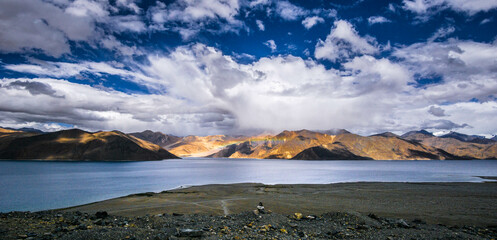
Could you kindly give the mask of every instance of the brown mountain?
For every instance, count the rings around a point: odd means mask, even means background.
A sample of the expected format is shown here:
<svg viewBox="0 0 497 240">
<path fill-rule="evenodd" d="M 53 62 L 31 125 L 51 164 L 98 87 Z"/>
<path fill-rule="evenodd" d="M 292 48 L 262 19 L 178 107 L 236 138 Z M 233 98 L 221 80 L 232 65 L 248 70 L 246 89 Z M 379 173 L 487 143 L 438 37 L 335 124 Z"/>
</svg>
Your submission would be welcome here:
<svg viewBox="0 0 497 240">
<path fill-rule="evenodd" d="M 234 137 L 223 135 L 213 135 L 209 136 L 187 136 L 182 138 L 174 144 L 168 146 L 168 150 L 172 153 L 179 156 L 186 157 L 202 157 L 211 155 L 221 150 L 226 146 L 240 142 L 249 138 L 247 137 Z"/>
<path fill-rule="evenodd" d="M 343 159 L 410 160 L 449 159 L 497 159 L 497 146 L 494 142 L 477 140 L 479 142 L 490 142 L 486 144 L 470 142 L 475 140 L 461 141 L 447 136 L 443 137 L 437 137 L 426 131 L 413 131 L 400 136 L 389 132 L 368 136 L 362 136 L 351 133 L 345 130 L 338 129 L 320 132 L 306 130 L 294 131 L 284 131 L 276 135 L 266 135 L 250 137 L 232 137 L 224 135 L 202 136 L 189 136 L 181 138 L 173 144 L 167 145 L 166 149 L 179 156 L 239 158 L 253 158 L 300 159 Z"/>
<path fill-rule="evenodd" d="M 166 148 L 171 145 L 181 140 L 182 138 L 177 136 L 165 134 L 160 132 L 155 132 L 148 130 L 141 132 L 130 133 L 128 134 L 138 138 L 158 145 L 164 148 Z"/>
<path fill-rule="evenodd" d="M 317 160 L 324 159 L 341 159 L 345 160 L 352 159 L 401 160 L 455 159 L 461 159 L 460 157 L 448 153 L 442 150 L 430 146 L 426 146 L 417 142 L 405 140 L 394 134 L 388 133 L 365 137 L 354 134 L 346 133 L 342 133 L 338 135 L 331 135 L 305 130 L 299 131 L 285 131 L 275 136 L 270 136 L 260 139 L 250 138 L 240 143 L 232 144 L 217 152 L 211 155 L 211 157 L 246 158 L 269 158 L 292 159 L 313 159 Z"/>
<path fill-rule="evenodd" d="M 312 147 L 305 150 L 299 153 L 291 159 L 302 160 L 372 160 L 371 158 L 359 156 L 352 153 L 344 148 L 337 148 L 331 149 L 324 148 L 320 146 L 315 146 L 317 147 Z"/>
<path fill-rule="evenodd" d="M 51 160 L 157 160 L 175 158 L 177 157 L 157 145 L 117 131 L 91 133 L 76 129 L 66 130 L 42 134 L 0 129 L 0 159 L 28 159 Z"/>
<path fill-rule="evenodd" d="M 424 145 L 444 150 L 448 153 L 466 159 L 497 159 L 497 145 L 495 142 L 483 143 L 470 142 L 462 141 L 458 139 L 451 137 L 446 136 L 444 137 L 437 137 L 430 134 L 423 133 L 419 132 L 411 132 L 402 136 L 406 139 Z"/>
</svg>

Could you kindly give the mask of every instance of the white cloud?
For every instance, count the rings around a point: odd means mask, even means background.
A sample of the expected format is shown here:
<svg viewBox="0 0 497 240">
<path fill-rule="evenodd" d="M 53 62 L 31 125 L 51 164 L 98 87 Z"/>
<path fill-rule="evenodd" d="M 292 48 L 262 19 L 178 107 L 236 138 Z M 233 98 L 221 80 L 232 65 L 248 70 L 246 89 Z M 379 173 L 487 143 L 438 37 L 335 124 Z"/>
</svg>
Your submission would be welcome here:
<svg viewBox="0 0 497 240">
<path fill-rule="evenodd" d="M 110 23 L 108 24 L 112 25 L 112 30 L 118 32 L 138 32 L 136 33 L 144 32 L 147 30 L 147 26 L 145 24 L 142 19 L 135 15 L 128 15 L 124 16 L 115 16 L 110 19 Z"/>
<path fill-rule="evenodd" d="M 260 20 L 256 20 L 256 25 L 257 23 L 258 28 L 260 31 L 264 31 L 265 29 L 264 23 Z"/>
<path fill-rule="evenodd" d="M 137 6 L 135 2 L 137 0 L 117 0 L 116 3 L 116 5 L 122 8 L 128 9 L 134 11 L 134 13 L 138 14 L 141 13 L 142 10 Z"/>
<path fill-rule="evenodd" d="M 393 5 L 395 4 L 389 3 L 388 8 L 388 10 L 392 12 L 396 12 L 396 7 Z"/>
<path fill-rule="evenodd" d="M 293 21 L 305 16 L 309 13 L 309 11 L 301 7 L 295 5 L 287 1 L 277 1 L 276 4 L 276 12 L 279 16 L 285 20 L 289 21 Z"/>
<path fill-rule="evenodd" d="M 195 35 L 201 31 L 209 31 L 218 33 L 233 32 L 237 33 L 246 26 L 244 23 L 236 18 L 239 12 L 241 6 L 238 0 L 179 0 L 175 2 L 167 5 L 161 2 L 157 2 L 157 6 L 149 8 L 148 13 L 153 24 L 155 25 L 151 27 L 159 30 L 170 29 L 177 31 L 184 39 L 188 39 Z M 205 27 L 209 24 L 215 24 L 218 28 L 213 28 Z M 178 23 L 186 23 L 188 26 L 178 26 Z"/>
<path fill-rule="evenodd" d="M 135 47 L 137 46 L 127 46 L 122 43 L 115 38 L 114 36 L 110 35 L 109 35 L 104 38 L 100 39 L 100 45 L 104 48 L 115 51 L 117 54 L 125 56 L 129 56 L 142 54 L 142 52 Z"/>
<path fill-rule="evenodd" d="M 109 6 L 105 3 L 96 1 L 88 0 L 77 0 L 73 2 L 64 10 L 68 13 L 76 16 L 83 17 L 90 17 L 102 18 L 106 17 L 110 14 L 106 7 Z"/>
<path fill-rule="evenodd" d="M 324 19 L 320 17 L 316 16 L 312 16 L 314 17 L 308 17 L 303 20 L 302 23 L 306 29 L 310 29 L 311 28 L 315 25 L 319 23 L 324 23 Z"/>
<path fill-rule="evenodd" d="M 444 38 L 455 32 L 455 27 L 451 26 L 447 26 L 449 27 L 442 27 L 437 30 L 429 39 L 428 37 L 428 41 L 434 41 L 441 38 Z"/>
<path fill-rule="evenodd" d="M 119 67 L 113 66 L 111 64 L 118 65 L 113 63 L 97 62 L 84 62 L 78 63 L 56 62 L 47 62 L 39 61 L 34 64 L 10 64 L 4 65 L 4 68 L 13 71 L 33 74 L 38 76 L 42 76 L 60 78 L 65 78 L 78 76 L 85 71 L 96 75 L 97 76 L 102 76 L 102 74 L 107 74 L 119 76 L 126 80 L 132 81 L 141 84 L 149 84 L 151 88 L 155 82 L 153 79 L 143 74 L 136 70 L 131 71 L 123 69 Z"/>
<path fill-rule="evenodd" d="M 420 15 L 431 15 L 441 10 L 449 8 L 455 11 L 462 12 L 473 15 L 479 12 L 483 12 L 491 10 L 497 8 L 497 2 L 493 0 L 475 0 L 471 1 L 461 0 L 403 0 L 403 8 L 410 11 Z"/>
<path fill-rule="evenodd" d="M 369 25 L 385 23 L 391 22 L 390 20 L 382 16 L 372 16 L 368 18 L 368 21 Z"/>
<path fill-rule="evenodd" d="M 496 65 L 497 61 L 497 45 L 493 44 L 480 43 L 471 41 L 465 41 L 450 39 L 444 42 L 434 42 L 418 43 L 405 47 L 396 49 L 392 55 L 403 60 L 404 64 L 410 67 L 411 71 L 423 77 L 428 78 L 432 76 L 443 76 L 444 81 L 453 81 L 462 82 L 476 80 L 482 78 L 492 79 L 496 77 L 497 71 Z"/>
<path fill-rule="evenodd" d="M 250 1 L 249 5 L 251 8 L 259 6 L 263 6 L 268 5 L 271 3 L 271 0 L 253 0 L 255 1 Z"/>
<path fill-rule="evenodd" d="M 0 1 L 0 43 L 0 51 L 8 53 L 42 53 L 55 57 L 71 53 L 71 42 L 76 43 L 84 42 L 93 48 L 101 46 L 111 49 L 125 51 L 116 54 L 123 55 L 132 55 L 130 51 L 139 52 L 125 46 L 114 37 L 112 33 L 131 32 L 143 33 L 148 29 L 139 15 L 109 15 L 117 9 L 105 1 L 78 0 L 72 2 L 66 1 L 54 1 L 50 2 L 38 0 L 15 1 L 11 0 Z M 121 0 L 116 2 L 117 5 L 136 12 L 135 3 L 128 0 Z"/>
<path fill-rule="evenodd" d="M 427 42 L 394 49 L 394 56 L 400 58 L 399 62 L 367 55 L 357 56 L 345 60 L 340 69 L 328 68 L 313 60 L 288 55 L 267 57 L 245 64 L 238 63 L 230 56 L 224 55 L 221 50 L 201 44 L 182 46 L 165 55 L 148 55 L 148 63 L 129 69 L 114 63 L 67 63 L 39 62 L 28 65 L 3 65 L 11 70 L 32 73 L 49 77 L 63 78 L 78 75 L 83 71 L 98 74 L 114 74 L 152 89 L 164 89 L 163 94 L 131 94 L 50 78 L 20 79 L 0 79 L 0 94 L 10 100 L 0 102 L 0 125 L 11 125 L 46 124 L 52 122 L 69 123 L 88 130 L 109 130 L 138 131 L 150 129 L 181 135 L 187 134 L 245 133 L 254 129 L 275 131 L 307 128 L 318 129 L 345 128 L 357 133 L 368 134 L 383 131 L 405 131 L 419 129 L 420 125 L 434 129 L 455 129 L 471 133 L 496 133 L 497 129 L 493 121 L 497 116 L 497 104 L 492 96 L 497 90 L 494 45 L 452 40 L 445 42 Z M 414 76 L 442 74 L 444 81 L 419 88 L 413 82 Z M 466 102 L 475 97 L 483 102 Z"/>
<path fill-rule="evenodd" d="M 374 54 L 378 52 L 378 48 L 373 45 L 374 44 L 372 39 L 362 38 L 348 21 L 340 20 L 334 22 L 334 26 L 325 41 L 319 40 L 316 46 L 315 53 L 315 57 L 318 59 L 327 59 L 331 61 L 335 61 L 341 58 L 348 58 L 356 54 Z"/>
<path fill-rule="evenodd" d="M 480 25 L 486 24 L 492 22 L 493 20 L 493 18 L 485 18 L 487 19 L 483 19 L 480 23 Z"/>
<path fill-rule="evenodd" d="M 277 48 L 277 46 L 274 40 L 269 40 L 265 42 L 264 41 L 264 45 L 265 45 L 271 49 L 271 52 L 275 52 Z"/>
<path fill-rule="evenodd" d="M 18 0 L 5 0 L 0 2 L 0 35 L 0 51 L 9 53 L 14 52 L 36 51 L 40 50 L 44 53 L 51 56 L 58 57 L 66 53 L 70 53 L 70 46 L 67 40 L 78 41 L 87 41 L 96 35 L 94 29 L 94 23 L 91 18 L 84 16 L 78 16 L 65 12 L 60 8 L 52 4 L 36 0 L 16 1 Z"/>
</svg>

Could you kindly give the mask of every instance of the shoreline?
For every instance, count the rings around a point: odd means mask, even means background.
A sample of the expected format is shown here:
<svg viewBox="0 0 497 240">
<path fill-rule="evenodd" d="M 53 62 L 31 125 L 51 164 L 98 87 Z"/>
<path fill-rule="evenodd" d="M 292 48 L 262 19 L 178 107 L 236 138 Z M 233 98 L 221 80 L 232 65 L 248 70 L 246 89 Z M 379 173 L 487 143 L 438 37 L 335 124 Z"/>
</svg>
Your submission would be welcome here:
<svg viewBox="0 0 497 240">
<path fill-rule="evenodd" d="M 365 181 L 343 182 L 321 183 L 309 183 L 287 184 L 270 184 L 254 182 L 242 182 L 224 183 L 220 183 L 193 185 L 180 185 L 176 187 L 169 189 L 158 191 L 142 192 L 132 193 L 128 194 L 104 199 L 80 204 L 61 207 L 55 208 L 50 208 L 38 210 L 18 210 L 0 211 L 0 213 L 19 212 L 34 212 L 32 213 L 47 211 L 62 211 L 86 206 L 114 200 L 121 199 L 138 196 L 146 196 L 176 191 L 177 190 L 183 190 L 194 187 L 195 188 L 199 187 L 200 188 L 204 187 L 217 186 L 224 186 L 246 184 L 250 184 L 270 186 L 287 185 L 292 185 L 305 186 L 307 185 L 312 186 L 344 184 L 415 184 L 455 184 L 478 183 L 497 183 L 497 176 L 470 176 L 472 177 L 481 179 L 481 181 L 468 181 L 454 182 L 450 181 L 442 182 L 439 181 L 435 182 L 408 182 L 410 181 L 402 182 L 395 182 L 387 181 L 383 182 L 379 181 Z M 378 161 L 376 160 L 366 160 L 369 161 Z M 19 161 L 17 160 L 11 160 L 14 161 Z"/>
</svg>

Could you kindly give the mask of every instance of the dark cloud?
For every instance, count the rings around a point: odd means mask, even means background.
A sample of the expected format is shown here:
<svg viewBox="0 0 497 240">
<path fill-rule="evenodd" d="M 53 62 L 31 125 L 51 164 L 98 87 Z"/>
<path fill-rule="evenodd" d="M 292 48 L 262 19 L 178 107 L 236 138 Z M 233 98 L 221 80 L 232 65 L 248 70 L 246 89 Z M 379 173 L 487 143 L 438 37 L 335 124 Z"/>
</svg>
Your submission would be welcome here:
<svg viewBox="0 0 497 240">
<path fill-rule="evenodd" d="M 445 114 L 445 110 L 439 107 L 431 106 L 428 111 L 431 114 L 435 116 L 439 117 L 448 116 L 446 115 Z"/>
<path fill-rule="evenodd" d="M 23 89 L 30 92 L 30 94 L 35 95 L 39 95 L 39 94 L 51 96 L 57 98 L 63 98 L 66 96 L 57 94 L 57 93 L 50 85 L 39 82 L 33 81 L 15 81 L 10 83 L 5 87 L 10 88 Z"/>
<path fill-rule="evenodd" d="M 471 128 L 471 126 L 465 123 L 463 124 L 457 124 L 449 120 L 445 120 L 444 119 L 440 120 L 432 120 L 424 122 L 421 126 L 422 129 L 431 129 L 446 130 L 450 130 L 455 129 L 464 128 L 468 127 Z"/>
</svg>

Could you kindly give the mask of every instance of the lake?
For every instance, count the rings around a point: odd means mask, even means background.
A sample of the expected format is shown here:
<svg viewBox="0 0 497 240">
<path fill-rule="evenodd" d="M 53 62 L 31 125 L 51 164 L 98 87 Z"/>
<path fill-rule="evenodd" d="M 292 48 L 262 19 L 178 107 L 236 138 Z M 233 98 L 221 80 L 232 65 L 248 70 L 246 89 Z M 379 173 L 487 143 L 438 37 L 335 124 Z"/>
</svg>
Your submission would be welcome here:
<svg viewBox="0 0 497 240">
<path fill-rule="evenodd" d="M 35 211 L 73 206 L 141 192 L 157 192 L 190 185 L 219 184 L 249 182 L 271 184 L 317 184 L 366 181 L 393 182 L 480 182 L 484 180 L 475 176 L 497 176 L 497 161 L 487 160 L 461 161 L 301 161 L 254 159 L 233 159 L 188 158 L 184 159 L 143 162 L 68 162 L 16 161 L 0 161 L 0 212 L 15 211 Z"/>
</svg>

